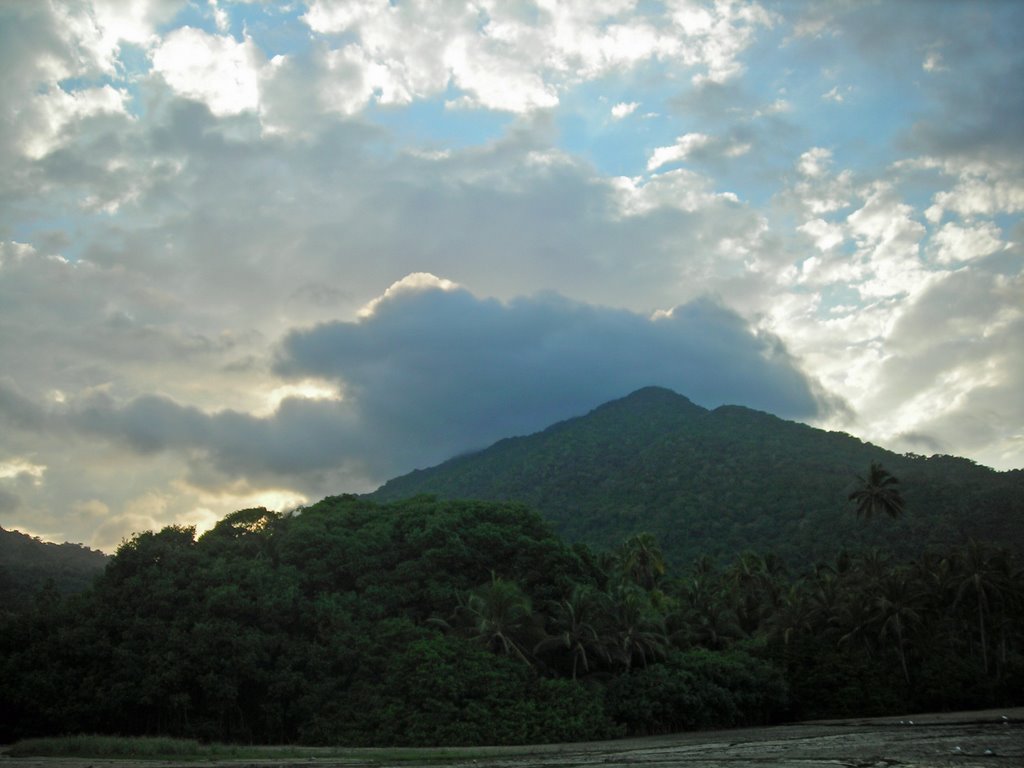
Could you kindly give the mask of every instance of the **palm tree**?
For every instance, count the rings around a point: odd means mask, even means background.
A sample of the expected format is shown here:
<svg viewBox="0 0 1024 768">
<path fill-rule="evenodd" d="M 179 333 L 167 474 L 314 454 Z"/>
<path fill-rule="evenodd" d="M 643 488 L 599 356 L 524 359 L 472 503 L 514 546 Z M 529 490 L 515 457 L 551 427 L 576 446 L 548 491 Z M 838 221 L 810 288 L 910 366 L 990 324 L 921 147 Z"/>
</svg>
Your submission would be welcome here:
<svg viewBox="0 0 1024 768">
<path fill-rule="evenodd" d="M 900 492 L 897 487 L 899 481 L 886 470 L 877 462 L 872 460 L 867 479 L 857 477 L 861 486 L 849 494 L 848 499 L 855 502 L 857 515 L 869 519 L 876 513 L 884 513 L 894 518 L 900 517 L 904 510 L 904 501 Z"/>
<path fill-rule="evenodd" d="M 812 632 L 814 616 L 812 604 L 808 597 L 807 586 L 802 582 L 798 582 L 791 585 L 788 590 L 783 596 L 779 605 L 768 618 L 768 625 L 773 636 L 782 641 L 783 645 L 789 645 L 794 638 Z"/>
<path fill-rule="evenodd" d="M 594 656 L 607 663 L 611 660 L 608 646 L 599 628 L 599 624 L 604 608 L 601 600 L 602 594 L 584 585 L 577 585 L 568 599 L 561 600 L 552 607 L 551 627 L 554 631 L 538 643 L 534 650 L 536 654 L 554 651 L 567 651 L 572 661 L 572 679 L 576 680 L 580 669 L 585 673 L 590 671 Z"/>
<path fill-rule="evenodd" d="M 1005 553 L 992 551 L 972 539 L 961 556 L 954 559 L 952 580 L 955 590 L 954 606 L 972 600 L 976 606 L 983 669 L 987 675 L 989 670 L 988 651 L 988 638 L 986 617 L 1001 605 L 1005 595 L 1010 593 L 1010 585 L 1009 570 Z"/>
<path fill-rule="evenodd" d="M 880 584 L 880 589 L 873 603 L 873 621 L 880 639 L 888 638 L 893 639 L 907 686 L 911 682 L 906 654 L 907 634 L 922 621 L 922 611 L 925 595 L 917 584 L 910 573 L 902 569 L 898 569 L 887 575 Z"/>
<path fill-rule="evenodd" d="M 726 573 L 726 578 L 738 622 L 744 633 L 752 637 L 772 612 L 778 608 L 782 598 L 781 581 L 785 570 L 781 561 L 773 555 L 761 556 L 752 552 L 745 552 L 738 557 Z"/>
<path fill-rule="evenodd" d="M 528 642 L 537 630 L 530 599 L 515 582 L 502 579 L 492 574 L 492 581 L 472 591 L 464 601 L 458 610 L 470 635 L 483 643 L 494 652 L 518 658 L 529 663 L 525 650 Z"/>
<path fill-rule="evenodd" d="M 711 558 L 705 555 L 699 559 L 691 569 L 691 575 L 675 585 L 679 607 L 668 616 L 671 643 L 677 647 L 685 648 L 695 645 L 719 651 L 743 634 L 736 622 L 735 614 L 725 600 L 725 588 Z"/>
<path fill-rule="evenodd" d="M 619 559 L 619 567 L 624 575 L 638 585 L 649 591 L 654 589 L 658 581 L 666 573 L 666 567 L 662 551 L 655 538 L 652 534 L 644 532 L 632 536 L 623 543 Z"/>
<path fill-rule="evenodd" d="M 662 619 L 652 608 L 648 594 L 632 584 L 620 584 L 613 591 L 610 597 L 609 611 L 610 629 L 614 633 L 615 641 L 613 652 L 623 664 L 628 672 L 632 667 L 635 659 L 639 659 L 642 665 L 646 666 L 648 661 L 658 659 L 664 655 L 666 642 Z"/>
<path fill-rule="evenodd" d="M 841 576 L 829 566 L 821 566 L 809 584 L 807 597 L 808 603 L 809 619 L 816 632 L 823 634 L 828 633 L 833 634 L 842 627 L 842 619 L 844 615 L 843 601 L 849 588 L 844 586 Z"/>
</svg>

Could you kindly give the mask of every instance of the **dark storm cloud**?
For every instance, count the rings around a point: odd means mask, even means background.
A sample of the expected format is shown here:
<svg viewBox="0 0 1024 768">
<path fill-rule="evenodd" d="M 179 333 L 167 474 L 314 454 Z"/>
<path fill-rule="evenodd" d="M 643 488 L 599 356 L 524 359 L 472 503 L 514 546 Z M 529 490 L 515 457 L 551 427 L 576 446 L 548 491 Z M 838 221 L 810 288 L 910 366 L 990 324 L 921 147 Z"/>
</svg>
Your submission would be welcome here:
<svg viewBox="0 0 1024 768">
<path fill-rule="evenodd" d="M 403 286 L 378 301 L 372 314 L 352 322 L 335 322 L 289 333 L 281 347 L 276 370 L 282 375 L 336 380 L 345 397 L 341 400 L 285 399 L 275 412 L 265 417 L 228 410 L 209 413 L 162 396 L 146 395 L 123 403 L 102 392 L 75 401 L 60 409 L 60 419 L 78 432 L 113 440 L 142 455 L 176 451 L 196 467 L 197 477 L 205 473 L 260 482 L 287 477 L 297 481 L 339 468 L 376 482 L 512 435 L 529 433 L 650 384 L 669 387 L 708 407 L 735 402 L 789 417 L 811 417 L 823 410 L 812 385 L 775 337 L 754 333 L 737 314 L 706 298 L 653 319 L 630 312 L 575 303 L 553 294 L 501 303 L 460 290 Z"/>
<path fill-rule="evenodd" d="M 18 496 L 5 490 L 0 487 L 0 513 L 7 513 L 16 510 L 20 505 L 20 500 Z"/>
<path fill-rule="evenodd" d="M 23 394 L 11 380 L 6 378 L 0 378 L 0 422 L 12 427 L 24 430 L 39 430 L 46 424 L 46 411 Z"/>
<path fill-rule="evenodd" d="M 263 418 L 230 410 L 210 414 L 162 396 L 142 396 L 122 405 L 105 396 L 95 396 L 74 404 L 68 419 L 79 431 L 119 440 L 142 455 L 176 450 L 194 462 L 208 462 L 224 476 L 268 479 L 273 477 L 296 476 L 329 468 L 349 462 L 358 445 L 346 411 L 336 403 L 287 398 L 272 415 Z"/>
<path fill-rule="evenodd" d="M 390 457 L 403 468 L 435 462 L 460 451 L 483 446 L 502 437 L 531 432 L 647 385 L 667 386 L 708 407 L 735 402 L 790 417 L 811 417 L 821 410 L 810 384 L 776 338 L 755 334 L 737 314 L 708 299 L 693 302 L 655 320 L 630 312 L 576 303 L 552 294 L 505 303 L 477 298 L 467 291 L 431 289 L 393 294 L 380 302 L 370 316 L 355 322 L 335 322 L 292 333 L 284 340 L 277 368 L 284 375 L 336 379 L 367 432 L 360 436 L 385 465 Z"/>
<path fill-rule="evenodd" d="M 936 88 L 940 111 L 930 119 L 919 122 L 911 129 L 907 145 L 937 155 L 961 155 L 997 161 L 1009 152 L 1019 157 L 1024 147 L 1024 92 L 1019 85 L 1024 77 L 1024 51 L 998 62 L 998 66 L 971 74 L 966 78 L 949 79 Z M 1024 28 L 1024 12 L 1018 23 Z"/>
</svg>

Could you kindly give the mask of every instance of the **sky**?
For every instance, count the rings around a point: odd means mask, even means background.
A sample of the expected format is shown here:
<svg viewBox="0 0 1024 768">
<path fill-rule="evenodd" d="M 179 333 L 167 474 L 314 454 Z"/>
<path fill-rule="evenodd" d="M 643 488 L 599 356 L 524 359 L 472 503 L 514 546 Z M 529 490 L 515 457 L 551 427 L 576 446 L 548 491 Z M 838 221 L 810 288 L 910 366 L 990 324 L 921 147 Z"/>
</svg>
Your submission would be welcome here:
<svg viewBox="0 0 1024 768">
<path fill-rule="evenodd" d="M 80 542 L 110 552 L 133 533 L 179 523 L 204 530 L 230 511 L 255 506 L 286 510 L 336 493 L 369 491 L 391 477 L 569 418 L 649 384 L 671 388 L 707 408 L 735 403 L 858 437 L 901 453 L 961 455 L 1000 470 L 1024 467 L 1024 2 L 721 0 L 321 0 L 278 2 L 210 0 L 0 0 L 0 464 L 0 525 L 51 540 Z"/>
</svg>

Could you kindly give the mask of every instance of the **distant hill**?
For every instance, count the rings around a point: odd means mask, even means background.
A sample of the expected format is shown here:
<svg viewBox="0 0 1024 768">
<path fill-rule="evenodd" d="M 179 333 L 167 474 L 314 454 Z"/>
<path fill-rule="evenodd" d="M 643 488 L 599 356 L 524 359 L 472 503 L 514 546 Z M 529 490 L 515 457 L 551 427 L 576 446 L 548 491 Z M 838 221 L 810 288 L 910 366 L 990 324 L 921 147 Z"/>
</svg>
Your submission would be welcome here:
<svg viewBox="0 0 1024 768">
<path fill-rule="evenodd" d="M 17 531 L 10 531 L 0 528 L 0 604 L 6 610 L 16 611 L 27 606 L 41 588 L 52 581 L 53 587 L 60 593 L 67 594 L 84 590 L 105 567 L 109 559 L 106 554 L 77 544 L 56 544 L 43 541 Z"/>
<path fill-rule="evenodd" d="M 425 493 L 447 498 L 520 501 L 538 509 L 567 539 L 609 549 L 637 531 L 654 533 L 670 561 L 683 564 L 704 554 L 727 557 L 747 549 L 774 552 L 792 564 L 830 558 L 842 548 L 884 547 L 904 556 L 916 556 L 924 547 L 957 544 L 971 537 L 1024 551 L 1024 471 L 998 472 L 957 457 L 898 455 L 843 433 L 824 431 L 743 407 L 726 405 L 710 411 L 667 389 L 649 387 L 533 435 L 503 440 L 484 450 L 393 479 L 368 496 L 382 502 Z M 902 519 L 857 519 L 847 497 L 873 461 L 878 461 L 899 479 L 907 509 Z"/>
</svg>

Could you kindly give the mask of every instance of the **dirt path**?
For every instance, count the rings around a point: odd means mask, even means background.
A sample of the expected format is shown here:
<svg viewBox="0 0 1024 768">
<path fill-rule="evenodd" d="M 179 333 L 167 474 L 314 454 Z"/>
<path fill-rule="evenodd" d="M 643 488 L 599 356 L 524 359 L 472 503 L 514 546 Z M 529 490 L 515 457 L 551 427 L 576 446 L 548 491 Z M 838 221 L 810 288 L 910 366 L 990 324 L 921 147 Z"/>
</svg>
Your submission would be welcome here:
<svg viewBox="0 0 1024 768">
<path fill-rule="evenodd" d="M 410 768 L 456 765 L 466 768 L 566 768 L 645 766 L 649 768 L 737 768 L 744 766 L 783 768 L 1024 768 L 1024 708 L 974 712 L 913 715 L 905 717 L 824 721 L 772 727 L 689 733 L 609 742 L 474 749 L 428 749 L 403 751 L 400 757 L 395 750 L 354 749 L 344 757 L 307 758 L 300 760 L 230 761 L 193 763 L 153 761 L 136 763 L 144 768 L 295 768 L 352 768 L 387 766 Z M 55 759 L 0 757 L 0 768 L 126 768 L 128 761 Z"/>
</svg>

